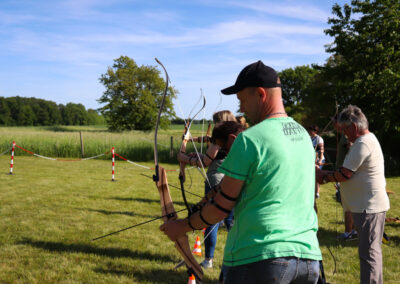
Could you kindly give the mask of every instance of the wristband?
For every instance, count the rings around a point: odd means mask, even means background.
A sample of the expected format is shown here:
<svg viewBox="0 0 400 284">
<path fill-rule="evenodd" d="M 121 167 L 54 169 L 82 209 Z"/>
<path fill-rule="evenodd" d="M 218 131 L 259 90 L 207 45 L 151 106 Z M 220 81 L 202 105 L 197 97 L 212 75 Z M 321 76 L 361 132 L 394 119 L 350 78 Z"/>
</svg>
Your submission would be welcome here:
<svg viewBox="0 0 400 284">
<path fill-rule="evenodd" d="M 214 224 L 211 224 L 205 220 L 203 216 L 202 215 L 202 210 L 204 207 L 200 209 L 199 214 L 200 218 L 204 224 L 205 223 L 207 226 L 211 226 Z"/>
</svg>

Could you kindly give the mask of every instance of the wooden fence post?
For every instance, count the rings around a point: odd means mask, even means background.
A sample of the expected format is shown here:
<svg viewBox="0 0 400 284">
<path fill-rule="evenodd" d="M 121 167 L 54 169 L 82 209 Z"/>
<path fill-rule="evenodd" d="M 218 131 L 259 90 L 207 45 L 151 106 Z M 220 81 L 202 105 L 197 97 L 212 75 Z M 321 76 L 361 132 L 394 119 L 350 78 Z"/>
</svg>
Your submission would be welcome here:
<svg viewBox="0 0 400 284">
<path fill-rule="evenodd" d="M 170 139 L 170 158 L 173 158 L 174 153 L 173 152 L 173 136 L 171 136 Z"/>
<path fill-rule="evenodd" d="M 84 149 L 83 138 L 81 130 L 80 133 L 80 137 L 81 151 L 81 155 L 83 159 L 84 157 Z"/>
</svg>

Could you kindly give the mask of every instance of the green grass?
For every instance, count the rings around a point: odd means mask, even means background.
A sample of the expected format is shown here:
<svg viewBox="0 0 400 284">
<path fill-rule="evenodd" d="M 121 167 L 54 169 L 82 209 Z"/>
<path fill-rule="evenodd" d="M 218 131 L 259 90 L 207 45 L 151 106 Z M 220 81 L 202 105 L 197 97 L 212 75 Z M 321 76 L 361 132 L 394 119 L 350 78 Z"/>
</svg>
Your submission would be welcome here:
<svg viewBox="0 0 400 284">
<path fill-rule="evenodd" d="M 160 214 L 158 193 L 151 179 L 142 175 L 152 176 L 153 172 L 149 170 L 143 170 L 125 162 L 116 162 L 116 182 L 111 182 L 111 162 L 99 160 L 83 161 L 74 163 L 50 161 L 33 157 L 15 157 L 14 174 L 8 175 L 9 157 L 3 155 L 0 159 L 0 185 L 1 214 L 0 233 L 0 283 L 185 283 L 187 279 L 184 269 L 174 271 L 170 270 L 180 259 L 173 245 L 158 229 L 162 221 L 157 221 L 93 242 L 92 238 L 148 220 Z M 341 207 L 333 199 L 333 185 L 324 185 L 321 189 L 321 197 L 318 201 L 320 229 L 319 236 L 327 277 L 331 283 L 357 283 L 359 272 L 357 253 L 357 241 L 338 242 L 335 237 L 343 231 Z M 389 245 L 383 245 L 385 283 L 398 283 L 400 267 L 398 260 L 400 253 L 399 225 L 387 224 L 386 231 L 391 238 Z M 221 229 L 218 239 L 214 269 L 205 271 L 205 283 L 217 283 L 219 268 L 222 258 L 226 232 Z M 388 188 L 397 193 L 391 196 L 391 209 L 388 213 L 389 218 L 399 216 L 400 178 L 389 178 Z M 191 170 L 191 178 L 187 182 L 188 190 L 199 194 L 203 193 L 203 182 L 196 170 Z M 175 202 L 177 211 L 183 207 L 179 190 L 171 188 L 172 197 Z M 176 172 L 169 172 L 169 182 L 174 185 L 178 185 Z M 333 275 L 334 263 L 327 247 L 329 247 L 337 260 L 337 272 Z M 198 198 L 188 195 L 190 202 L 196 202 Z M 196 236 L 190 235 L 192 247 Z M 165 165 L 170 169 L 175 169 L 177 165 Z M 151 162 L 144 165 L 152 166 Z"/>
<path fill-rule="evenodd" d="M 170 271 L 180 259 L 172 243 L 157 229 L 161 224 L 160 220 L 93 242 L 92 238 L 139 223 L 160 215 L 160 209 L 158 192 L 152 180 L 141 173 L 151 177 L 153 171 L 143 170 L 125 162 L 116 162 L 116 182 L 111 182 L 111 161 L 93 160 L 73 163 L 50 161 L 33 157 L 15 157 L 14 175 L 8 175 L 9 157 L 1 156 L 0 167 L 4 171 L 0 176 L 1 221 L 0 226 L 0 283 L 180 283 L 188 280 L 184 270 Z M 203 183 L 197 170 L 190 170 L 191 174 L 186 183 L 188 190 L 201 195 L 203 191 Z M 179 189 L 170 188 L 177 210 L 184 208 Z M 226 234 L 221 230 L 220 239 L 220 246 L 217 250 L 217 260 L 221 262 L 222 248 Z M 169 183 L 178 186 L 177 172 L 169 172 Z M 211 282 L 219 276 L 216 268 L 206 279 Z M 195 202 L 199 199 L 188 195 L 189 201 Z M 195 235 L 190 235 L 190 240 L 193 247 Z M 165 165 L 170 169 L 175 169 L 177 165 Z M 150 162 L 144 165 L 153 166 Z"/>
<path fill-rule="evenodd" d="M 333 184 L 321 185 L 321 197 L 318 201 L 319 230 L 318 235 L 324 258 L 324 265 L 327 266 L 328 280 L 332 283 L 359 283 L 359 278 L 358 245 L 357 240 L 346 241 L 346 242 L 336 240 L 337 236 L 344 232 L 343 213 L 341 206 L 335 200 Z M 384 274 L 384 283 L 398 283 L 400 275 L 400 265 L 399 261 L 400 249 L 400 224 L 387 223 L 384 230 L 391 239 L 390 244 L 383 244 Z M 390 196 L 391 209 L 387 212 L 387 217 L 400 217 L 400 178 L 387 178 L 387 189 L 396 192 Z M 329 251 L 328 246 L 335 258 L 337 263 L 337 272 L 332 276 L 334 269 L 334 261 Z"/>
<path fill-rule="evenodd" d="M 51 161 L 35 157 L 21 156 L 18 151 L 14 161 L 14 175 L 9 175 L 10 158 L 8 153 L 0 157 L 0 283 L 186 283 L 187 277 L 185 270 L 171 270 L 180 258 L 173 245 L 157 228 L 162 224 L 160 220 L 93 242 L 92 238 L 160 216 L 160 209 L 158 192 L 151 178 L 153 172 L 119 160 L 116 164 L 115 175 L 117 182 L 111 182 L 111 159 L 74 162 Z M 339 242 L 336 237 L 343 232 L 342 207 L 334 200 L 334 188 L 331 184 L 321 186 L 321 197 L 318 201 L 319 213 L 319 237 L 327 278 L 330 283 L 358 283 L 359 269 L 357 250 L 357 241 Z M 75 139 L 79 141 L 79 131 L 83 130 L 79 127 L 57 132 L 44 128 L 0 128 L 1 142 L 13 136 L 25 142 L 31 137 L 34 142 Z M 385 230 L 391 239 L 390 243 L 383 246 L 385 283 L 398 283 L 400 276 L 400 224 L 387 224 Z M 109 137 L 122 145 L 125 138 L 130 143 L 134 143 L 143 133 L 137 136 L 133 133 L 111 134 L 102 129 L 86 128 L 85 137 L 93 134 L 93 144 Z M 225 230 L 220 230 L 215 255 L 215 269 L 205 271 L 205 283 L 217 283 L 226 235 Z M 387 188 L 396 193 L 390 195 L 391 207 L 387 217 L 400 217 L 400 178 L 387 178 Z M 197 170 L 191 170 L 186 183 L 188 190 L 201 195 L 203 191 L 203 181 Z M 177 210 L 184 208 L 179 190 L 170 187 Z M 168 172 L 169 183 L 178 186 L 177 172 Z M 168 136 L 172 133 L 178 137 L 182 134 L 182 130 L 170 130 L 160 134 Z M 177 164 L 162 164 L 169 169 L 177 169 Z M 152 168 L 154 162 L 143 162 L 131 159 Z M 334 274 L 334 262 L 328 248 L 332 251 L 336 261 L 336 273 Z M 189 194 L 188 200 L 195 203 L 199 199 Z M 196 235 L 190 235 L 190 241 L 193 248 Z M 186 213 L 179 213 L 183 218 Z"/>
</svg>

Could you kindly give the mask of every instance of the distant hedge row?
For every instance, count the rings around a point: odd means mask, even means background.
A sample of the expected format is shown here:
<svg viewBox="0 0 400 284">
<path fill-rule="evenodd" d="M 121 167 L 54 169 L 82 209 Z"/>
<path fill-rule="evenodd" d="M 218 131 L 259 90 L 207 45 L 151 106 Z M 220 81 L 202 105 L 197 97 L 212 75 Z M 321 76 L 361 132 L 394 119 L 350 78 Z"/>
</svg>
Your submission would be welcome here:
<svg viewBox="0 0 400 284">
<path fill-rule="evenodd" d="M 41 99 L 33 98 L 17 97 L 0 97 L 0 125 L 5 126 L 40 126 L 63 125 L 104 125 L 105 123 L 104 117 L 99 114 L 96 110 L 90 109 L 86 110 L 82 104 L 69 103 L 65 105 Z"/>
</svg>

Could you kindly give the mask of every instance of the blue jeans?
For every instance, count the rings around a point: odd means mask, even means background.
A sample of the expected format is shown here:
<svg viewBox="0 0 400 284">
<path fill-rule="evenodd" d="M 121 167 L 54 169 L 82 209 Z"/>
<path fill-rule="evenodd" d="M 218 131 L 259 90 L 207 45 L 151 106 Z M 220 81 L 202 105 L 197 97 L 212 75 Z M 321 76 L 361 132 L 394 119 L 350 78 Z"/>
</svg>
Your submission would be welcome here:
<svg viewBox="0 0 400 284">
<path fill-rule="evenodd" d="M 284 283 L 309 284 L 313 284 L 317 283 L 319 275 L 319 261 L 315 260 L 303 259 L 292 257 L 284 257 L 282 258 L 277 258 L 264 260 L 244 265 L 236 266 L 226 267 L 226 277 L 224 283 L 227 284 L 240 284 L 244 283 L 246 284 L 277 283 L 286 284 Z"/>
<path fill-rule="evenodd" d="M 214 257 L 214 253 L 217 241 L 217 237 L 218 233 L 219 223 L 216 224 L 206 228 L 206 230 L 204 236 L 206 239 L 204 240 L 205 248 L 205 257 L 208 258 L 212 258 Z M 232 225 L 233 219 L 233 209 L 228 216 L 224 219 L 224 222 L 228 231 L 229 231 Z M 210 188 L 206 182 L 205 187 L 205 194 L 207 194 L 210 190 Z"/>
</svg>

